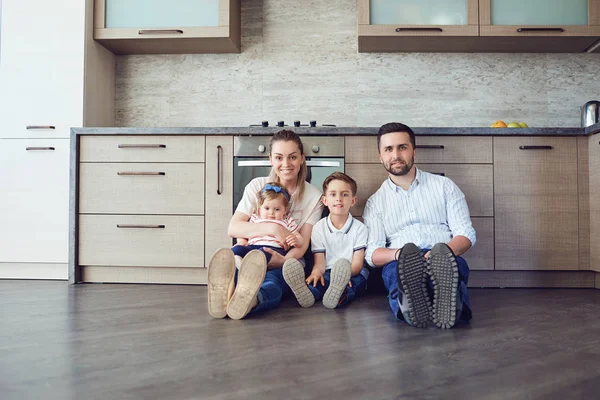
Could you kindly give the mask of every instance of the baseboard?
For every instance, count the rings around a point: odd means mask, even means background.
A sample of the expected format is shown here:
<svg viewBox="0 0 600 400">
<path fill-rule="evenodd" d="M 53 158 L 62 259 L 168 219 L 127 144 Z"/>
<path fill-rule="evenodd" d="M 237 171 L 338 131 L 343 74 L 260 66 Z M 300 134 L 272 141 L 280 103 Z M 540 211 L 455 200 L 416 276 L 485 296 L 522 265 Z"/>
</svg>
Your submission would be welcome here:
<svg viewBox="0 0 600 400">
<path fill-rule="evenodd" d="M 82 266 L 81 269 L 82 282 L 87 283 L 124 283 L 165 284 L 207 284 L 207 268 L 188 268 L 166 267 L 126 267 L 104 266 Z"/>
<path fill-rule="evenodd" d="M 595 275 L 595 287 L 596 289 L 600 289 L 600 273 L 596 272 Z"/>
<path fill-rule="evenodd" d="M 510 288 L 600 288 L 599 274 L 592 271 L 471 271 L 469 279 L 469 287 Z"/>
<path fill-rule="evenodd" d="M 0 279 L 39 280 L 68 280 L 68 263 L 0 263 Z"/>
</svg>

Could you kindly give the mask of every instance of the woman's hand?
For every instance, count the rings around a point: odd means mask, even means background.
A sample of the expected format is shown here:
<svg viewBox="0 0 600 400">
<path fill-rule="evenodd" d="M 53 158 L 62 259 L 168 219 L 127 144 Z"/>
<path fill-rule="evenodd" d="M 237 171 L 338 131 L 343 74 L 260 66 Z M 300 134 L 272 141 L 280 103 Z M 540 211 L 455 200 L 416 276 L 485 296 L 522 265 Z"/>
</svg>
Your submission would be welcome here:
<svg viewBox="0 0 600 400">
<path fill-rule="evenodd" d="M 274 223 L 267 224 L 260 224 L 267 227 L 269 232 L 267 234 L 276 238 L 276 240 L 280 242 L 286 252 L 290 246 L 287 242 L 286 238 L 290 235 L 290 231 L 278 224 Z"/>
<path fill-rule="evenodd" d="M 324 278 L 323 274 L 320 270 L 316 269 L 313 269 L 310 276 L 306 279 L 306 282 L 309 286 L 312 282 L 314 288 L 320 281 L 321 285 L 324 285 Z"/>
<path fill-rule="evenodd" d="M 286 243 L 291 247 L 295 247 L 297 248 L 302 247 L 303 243 L 304 243 L 304 239 L 300 233 L 296 232 L 291 234 L 286 237 Z"/>
<path fill-rule="evenodd" d="M 281 268 L 286 260 L 286 258 L 282 255 L 276 251 L 270 248 L 264 247 L 263 246 L 263 250 L 271 255 L 270 261 L 267 265 L 268 270 L 269 269 L 274 268 Z"/>
</svg>

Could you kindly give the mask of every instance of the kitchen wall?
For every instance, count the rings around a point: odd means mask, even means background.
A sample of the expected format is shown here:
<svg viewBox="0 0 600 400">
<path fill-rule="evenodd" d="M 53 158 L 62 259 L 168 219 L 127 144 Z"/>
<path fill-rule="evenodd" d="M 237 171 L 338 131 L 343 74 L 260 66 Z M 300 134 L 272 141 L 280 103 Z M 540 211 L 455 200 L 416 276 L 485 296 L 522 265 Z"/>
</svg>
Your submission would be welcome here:
<svg viewBox="0 0 600 400">
<path fill-rule="evenodd" d="M 116 126 L 244 126 L 265 120 L 306 121 L 311 119 L 340 126 L 377 126 L 392 120 L 423 127 L 487 126 L 498 119 L 528 122 L 530 126 L 548 126 L 569 127 L 579 126 L 579 107 L 589 100 L 600 98 L 600 54 L 454 54 L 437 53 L 357 54 L 357 0 L 242 0 L 242 54 L 117 56 Z"/>
</svg>

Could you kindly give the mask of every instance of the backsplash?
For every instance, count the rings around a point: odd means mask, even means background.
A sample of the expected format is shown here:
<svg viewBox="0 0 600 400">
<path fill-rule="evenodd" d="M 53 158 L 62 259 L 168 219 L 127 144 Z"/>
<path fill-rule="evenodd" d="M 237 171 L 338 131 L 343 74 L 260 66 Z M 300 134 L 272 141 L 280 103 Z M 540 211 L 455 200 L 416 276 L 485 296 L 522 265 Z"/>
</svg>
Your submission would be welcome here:
<svg viewBox="0 0 600 400">
<path fill-rule="evenodd" d="M 531 126 L 579 127 L 580 123 L 580 108 L 587 100 L 600 99 L 600 54 L 533 54 L 397 53 L 357 54 L 357 16 L 355 0 L 310 0 L 291 2 L 287 0 L 242 0 L 242 54 L 153 55 L 117 57 L 116 126 L 162 127 L 201 126 L 244 126 L 268 120 L 273 124 L 280 119 L 291 125 L 294 120 L 317 120 L 318 124 L 331 123 L 340 126 L 378 126 L 389 121 L 401 121 L 411 126 L 432 127 L 489 126 L 496 120 L 525 121 Z"/>
</svg>

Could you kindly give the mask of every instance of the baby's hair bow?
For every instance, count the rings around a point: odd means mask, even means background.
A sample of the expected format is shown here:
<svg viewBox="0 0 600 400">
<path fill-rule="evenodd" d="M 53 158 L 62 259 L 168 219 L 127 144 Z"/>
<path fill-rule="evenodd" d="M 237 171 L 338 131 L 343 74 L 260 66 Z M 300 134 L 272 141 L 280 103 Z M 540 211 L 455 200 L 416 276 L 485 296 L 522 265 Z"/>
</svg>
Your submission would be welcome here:
<svg viewBox="0 0 600 400">
<path fill-rule="evenodd" d="M 266 184 L 262 191 L 262 192 L 269 191 L 273 191 L 277 193 L 283 193 L 287 200 L 289 201 L 289 195 L 286 190 L 281 187 L 276 185 Z"/>
</svg>

